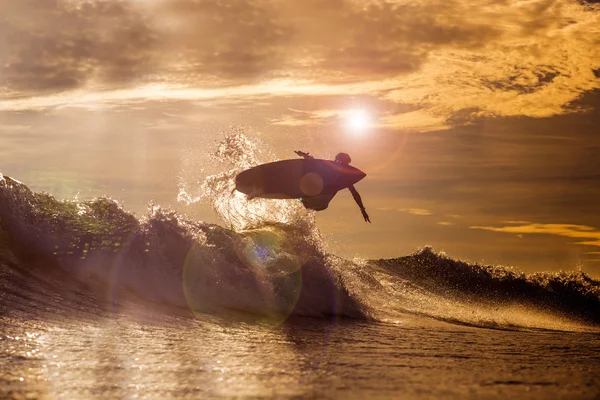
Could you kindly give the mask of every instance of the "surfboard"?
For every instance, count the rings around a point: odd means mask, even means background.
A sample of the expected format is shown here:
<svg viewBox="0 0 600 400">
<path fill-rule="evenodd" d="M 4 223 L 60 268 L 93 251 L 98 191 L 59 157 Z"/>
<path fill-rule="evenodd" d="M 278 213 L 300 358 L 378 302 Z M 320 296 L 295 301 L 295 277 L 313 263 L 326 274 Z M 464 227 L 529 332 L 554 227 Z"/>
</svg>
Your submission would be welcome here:
<svg viewBox="0 0 600 400">
<path fill-rule="evenodd" d="M 280 199 L 302 198 L 334 193 L 358 182 L 366 176 L 364 172 L 352 166 L 329 160 L 317 159 L 290 159 L 259 165 L 242 172 L 235 177 L 236 190 L 253 197 Z"/>
</svg>

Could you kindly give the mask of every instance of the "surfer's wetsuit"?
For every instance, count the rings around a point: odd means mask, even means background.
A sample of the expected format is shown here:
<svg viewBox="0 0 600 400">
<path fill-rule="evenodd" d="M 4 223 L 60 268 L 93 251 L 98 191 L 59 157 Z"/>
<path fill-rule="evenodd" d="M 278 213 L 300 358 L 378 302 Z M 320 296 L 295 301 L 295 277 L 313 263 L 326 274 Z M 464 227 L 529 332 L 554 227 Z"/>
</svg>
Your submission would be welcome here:
<svg viewBox="0 0 600 400">
<path fill-rule="evenodd" d="M 328 207 L 329 203 L 337 193 L 337 191 L 330 193 L 324 193 L 314 196 L 303 197 L 300 199 L 302 203 L 306 208 L 318 211 L 324 210 Z M 355 201 L 360 208 L 362 214 L 365 221 L 370 223 L 371 222 L 364 206 L 360 195 L 353 185 L 348 186 L 348 187 Z M 295 151 L 296 154 L 306 159 L 313 159 L 315 158 L 308 153 L 300 151 Z M 336 156 L 336 162 L 342 162 L 348 164 L 350 157 L 344 153 L 348 160 L 347 162 L 338 160 L 340 155 Z"/>
</svg>

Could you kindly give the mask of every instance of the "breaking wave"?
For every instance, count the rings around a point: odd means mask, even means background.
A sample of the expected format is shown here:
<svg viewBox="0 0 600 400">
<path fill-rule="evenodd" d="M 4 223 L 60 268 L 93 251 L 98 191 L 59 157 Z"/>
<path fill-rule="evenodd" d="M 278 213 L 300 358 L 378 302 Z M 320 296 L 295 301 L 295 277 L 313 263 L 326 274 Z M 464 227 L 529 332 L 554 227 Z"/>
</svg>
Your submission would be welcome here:
<svg viewBox="0 0 600 400">
<path fill-rule="evenodd" d="M 147 305 L 149 309 L 166 307 L 169 313 L 229 313 L 279 323 L 291 315 L 318 317 L 341 317 L 401 323 L 417 318 L 499 328 L 591 329 L 600 325 L 600 282 L 581 272 L 564 272 L 525 274 L 505 267 L 476 265 L 454 260 L 425 248 L 409 256 L 394 259 L 351 261 L 326 252 L 312 212 L 305 210 L 298 201 L 248 199 L 233 189 L 233 178 L 239 171 L 262 162 L 256 147 L 239 129 L 226 135 L 215 156 L 224 172 L 209 176 L 201 182 L 191 183 L 181 174 L 179 200 L 185 202 L 209 202 L 222 220 L 223 225 L 193 221 L 173 211 L 151 204 L 146 215 L 140 218 L 126 211 L 114 199 L 102 198 L 86 201 L 57 199 L 46 193 L 36 193 L 17 180 L 0 175 L 0 306 L 5 314 L 24 312 L 33 315 L 84 316 L 114 309 L 129 301 Z"/>
</svg>

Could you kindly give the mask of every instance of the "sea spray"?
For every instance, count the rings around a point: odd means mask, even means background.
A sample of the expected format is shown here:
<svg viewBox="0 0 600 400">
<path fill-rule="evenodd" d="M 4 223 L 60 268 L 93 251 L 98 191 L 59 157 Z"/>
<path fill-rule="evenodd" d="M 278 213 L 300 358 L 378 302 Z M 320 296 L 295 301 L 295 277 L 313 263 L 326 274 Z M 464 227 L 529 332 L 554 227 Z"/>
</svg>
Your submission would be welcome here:
<svg viewBox="0 0 600 400">
<path fill-rule="evenodd" d="M 247 134 L 253 133 L 243 126 L 233 126 L 223 133 L 224 138 L 218 145 L 216 150 L 210 159 L 214 163 L 220 166 L 219 170 L 226 171 L 198 178 L 204 170 L 197 167 L 193 168 L 189 163 L 180 175 L 178 200 L 188 205 L 199 202 L 208 202 L 224 225 L 238 231 L 258 228 L 265 224 L 275 223 L 304 228 L 309 235 L 319 235 L 315 222 L 315 213 L 304 208 L 299 201 L 255 198 L 249 199 L 246 195 L 235 190 L 235 175 L 246 169 L 264 162 L 276 161 L 272 153 L 258 146 L 256 141 L 248 138 Z"/>
</svg>

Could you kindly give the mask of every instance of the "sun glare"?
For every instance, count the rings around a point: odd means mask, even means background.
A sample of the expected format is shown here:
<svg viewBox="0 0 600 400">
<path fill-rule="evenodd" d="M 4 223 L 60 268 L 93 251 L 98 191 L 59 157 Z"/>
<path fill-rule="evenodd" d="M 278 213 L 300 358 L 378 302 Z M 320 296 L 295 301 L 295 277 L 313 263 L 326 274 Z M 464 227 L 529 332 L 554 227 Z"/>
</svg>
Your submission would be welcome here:
<svg viewBox="0 0 600 400">
<path fill-rule="evenodd" d="M 364 110 L 358 109 L 348 111 L 347 124 L 350 129 L 356 132 L 364 132 L 370 126 L 371 122 L 370 115 Z"/>
</svg>

